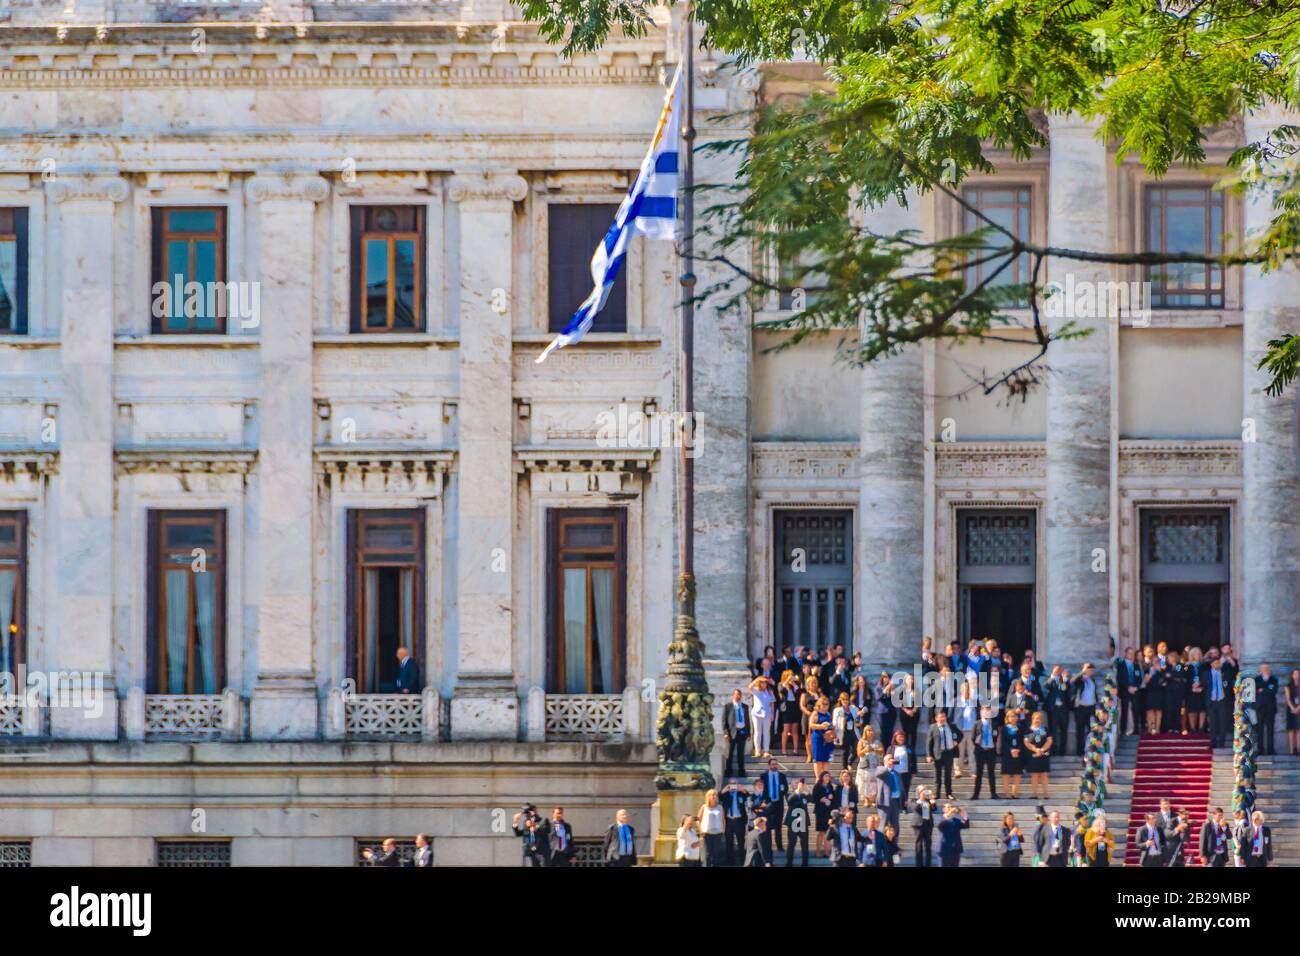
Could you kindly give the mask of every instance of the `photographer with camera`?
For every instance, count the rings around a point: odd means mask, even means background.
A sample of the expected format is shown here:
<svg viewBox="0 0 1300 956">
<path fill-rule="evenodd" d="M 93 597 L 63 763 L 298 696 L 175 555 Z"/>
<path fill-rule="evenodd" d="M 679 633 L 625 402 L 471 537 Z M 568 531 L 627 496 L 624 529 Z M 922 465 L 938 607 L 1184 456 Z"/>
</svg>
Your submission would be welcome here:
<svg viewBox="0 0 1300 956">
<path fill-rule="evenodd" d="M 968 828 L 970 824 L 967 811 L 950 802 L 944 805 L 942 817 L 936 826 L 939 834 L 938 853 L 941 867 L 956 867 L 960 865 L 960 860 L 963 850 L 961 831 Z"/>
<path fill-rule="evenodd" d="M 522 866 L 527 867 L 542 867 L 547 865 L 549 852 L 549 842 L 542 831 L 543 820 L 536 811 L 535 805 L 527 804 L 512 819 L 512 828 L 515 835 L 521 838 L 522 848 Z"/>
</svg>

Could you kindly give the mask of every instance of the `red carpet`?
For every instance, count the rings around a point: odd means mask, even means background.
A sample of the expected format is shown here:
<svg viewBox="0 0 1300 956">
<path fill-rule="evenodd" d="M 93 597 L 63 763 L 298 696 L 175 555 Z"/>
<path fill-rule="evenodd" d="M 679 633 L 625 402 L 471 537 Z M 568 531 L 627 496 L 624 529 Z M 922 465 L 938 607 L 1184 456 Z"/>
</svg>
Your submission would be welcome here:
<svg viewBox="0 0 1300 956">
<path fill-rule="evenodd" d="M 1213 758 L 1209 736 L 1205 734 L 1172 734 L 1144 735 L 1139 740 L 1126 847 L 1126 865 L 1134 866 L 1139 864 L 1139 848 L 1135 843 L 1137 830 L 1144 825 L 1146 812 L 1158 813 L 1160 800 L 1165 797 L 1172 801 L 1173 809 L 1188 808 L 1192 823 L 1192 835 L 1185 843 L 1184 852 L 1187 866 L 1197 865 L 1197 839 L 1201 826 L 1207 818 L 1212 778 Z"/>
</svg>

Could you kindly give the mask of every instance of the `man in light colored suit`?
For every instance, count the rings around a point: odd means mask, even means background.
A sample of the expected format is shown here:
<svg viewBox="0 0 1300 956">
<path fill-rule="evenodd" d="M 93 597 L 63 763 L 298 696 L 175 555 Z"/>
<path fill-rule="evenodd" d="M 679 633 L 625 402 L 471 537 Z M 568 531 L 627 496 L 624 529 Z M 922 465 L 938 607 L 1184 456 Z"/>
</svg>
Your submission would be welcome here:
<svg viewBox="0 0 1300 956">
<path fill-rule="evenodd" d="M 418 834 L 415 839 L 416 851 L 411 865 L 414 867 L 433 867 L 433 854 L 432 847 L 425 834 Z"/>
<path fill-rule="evenodd" d="M 1040 866 L 1053 867 L 1067 867 L 1071 837 L 1070 831 L 1062 823 L 1059 811 L 1052 811 L 1045 822 L 1039 825 L 1034 835 L 1034 849 Z"/>
</svg>

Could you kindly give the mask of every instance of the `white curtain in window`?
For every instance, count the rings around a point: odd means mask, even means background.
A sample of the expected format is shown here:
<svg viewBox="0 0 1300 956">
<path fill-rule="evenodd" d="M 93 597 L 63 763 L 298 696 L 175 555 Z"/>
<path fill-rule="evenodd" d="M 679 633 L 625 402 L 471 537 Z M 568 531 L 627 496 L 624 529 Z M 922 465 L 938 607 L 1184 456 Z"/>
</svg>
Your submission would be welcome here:
<svg viewBox="0 0 1300 956">
<path fill-rule="evenodd" d="M 587 693 L 587 607 L 588 603 L 586 570 L 581 568 L 572 568 L 563 570 L 564 669 L 562 693 Z"/>
<path fill-rule="evenodd" d="M 593 598 L 593 620 L 592 625 L 593 655 L 599 658 L 599 686 L 593 688 L 595 692 L 607 694 L 619 693 L 621 689 L 614 688 L 615 637 L 614 610 L 614 569 L 594 567 L 591 571 Z"/>
<path fill-rule="evenodd" d="M 10 632 L 10 627 L 13 622 L 15 606 L 15 596 L 17 585 L 17 569 L 0 569 L 0 673 L 13 674 L 16 688 L 17 675 L 16 670 L 16 636 Z"/>
<path fill-rule="evenodd" d="M 187 692 L 186 679 L 188 656 L 189 594 L 189 571 L 185 569 L 166 570 L 164 582 L 165 594 L 165 633 L 167 664 L 165 679 L 166 694 L 183 694 Z"/>
<path fill-rule="evenodd" d="M 412 656 L 417 657 L 414 645 L 414 628 L 415 612 L 414 589 L 414 573 L 412 569 L 402 569 L 400 576 L 402 609 L 399 645 L 406 647 Z"/>
<path fill-rule="evenodd" d="M 212 572 L 194 574 L 195 588 L 195 616 L 197 667 L 195 693 L 218 694 L 216 658 L 216 603 L 215 599 L 216 577 Z"/>
<path fill-rule="evenodd" d="M 362 637 L 363 642 L 364 678 L 359 684 L 358 691 L 362 693 L 373 693 L 378 691 L 378 667 L 377 660 L 379 637 L 379 569 L 366 569 L 365 574 L 365 604 L 366 608 L 365 631 Z"/>
</svg>

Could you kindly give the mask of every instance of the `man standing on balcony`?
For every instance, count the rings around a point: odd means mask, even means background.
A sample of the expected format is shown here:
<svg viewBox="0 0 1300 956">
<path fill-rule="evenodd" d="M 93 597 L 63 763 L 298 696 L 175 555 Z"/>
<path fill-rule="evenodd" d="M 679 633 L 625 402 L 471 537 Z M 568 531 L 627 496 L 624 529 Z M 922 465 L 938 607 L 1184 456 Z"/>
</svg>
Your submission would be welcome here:
<svg viewBox="0 0 1300 956">
<path fill-rule="evenodd" d="M 397 693 L 408 694 L 420 692 L 419 683 L 418 666 L 406 647 L 399 647 L 396 654 L 399 665 L 398 671 L 395 681 L 395 688 Z"/>
</svg>

